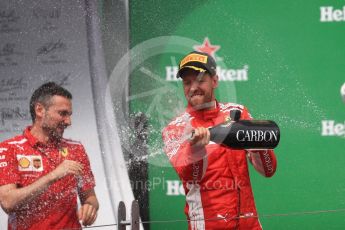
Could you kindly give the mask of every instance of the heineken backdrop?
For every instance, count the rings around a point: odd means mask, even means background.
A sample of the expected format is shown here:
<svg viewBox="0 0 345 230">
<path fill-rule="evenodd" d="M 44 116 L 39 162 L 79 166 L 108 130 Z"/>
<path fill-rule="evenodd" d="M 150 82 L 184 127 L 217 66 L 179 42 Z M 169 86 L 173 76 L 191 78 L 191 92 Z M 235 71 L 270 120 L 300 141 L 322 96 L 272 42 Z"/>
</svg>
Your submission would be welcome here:
<svg viewBox="0 0 345 230">
<path fill-rule="evenodd" d="M 143 113 L 148 119 L 148 146 L 149 180 L 146 185 L 149 190 L 149 208 L 151 221 L 158 220 L 184 220 L 184 196 L 180 181 L 162 150 L 161 130 L 174 117 L 184 110 L 186 103 L 183 96 L 182 85 L 175 77 L 179 60 L 187 53 L 193 50 L 205 51 L 214 56 L 217 62 L 220 85 L 217 91 L 217 99 L 222 102 L 235 102 L 247 106 L 254 118 L 275 120 L 281 128 L 281 142 L 275 152 L 278 160 L 278 168 L 274 177 L 268 179 L 261 176 L 250 167 L 250 174 L 257 207 L 264 229 L 345 229 L 345 212 L 316 212 L 326 210 L 338 210 L 345 209 L 345 102 L 344 97 L 345 85 L 345 2 L 337 0 L 276 1 L 272 0 L 256 1 L 252 0 L 196 1 L 164 1 L 154 0 L 146 1 L 134 0 L 129 2 L 131 63 L 129 89 L 129 104 L 130 114 Z M 186 229 L 188 225 L 184 222 L 166 224 L 152 223 L 150 229 Z"/>
</svg>

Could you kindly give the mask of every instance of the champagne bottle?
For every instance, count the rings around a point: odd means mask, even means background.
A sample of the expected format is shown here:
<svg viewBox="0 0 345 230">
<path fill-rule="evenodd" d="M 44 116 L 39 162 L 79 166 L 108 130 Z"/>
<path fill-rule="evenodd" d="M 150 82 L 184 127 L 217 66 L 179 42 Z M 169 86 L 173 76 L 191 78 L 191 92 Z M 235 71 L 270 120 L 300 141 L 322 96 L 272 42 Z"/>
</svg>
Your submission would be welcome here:
<svg viewBox="0 0 345 230">
<path fill-rule="evenodd" d="M 274 121 L 266 120 L 240 120 L 236 121 L 232 121 L 225 123 L 209 128 L 210 134 L 210 140 L 216 143 L 224 145 L 234 149 L 274 149 L 278 145 L 280 138 L 280 131 L 278 125 Z"/>
<path fill-rule="evenodd" d="M 230 111 L 230 116 L 231 120 L 227 122 L 220 124 L 209 129 L 210 133 L 210 140 L 216 143 L 235 149 L 274 149 L 279 144 L 280 138 L 280 130 L 278 126 L 274 121 L 266 120 L 239 120 L 241 115 L 241 111 L 236 109 Z"/>
</svg>

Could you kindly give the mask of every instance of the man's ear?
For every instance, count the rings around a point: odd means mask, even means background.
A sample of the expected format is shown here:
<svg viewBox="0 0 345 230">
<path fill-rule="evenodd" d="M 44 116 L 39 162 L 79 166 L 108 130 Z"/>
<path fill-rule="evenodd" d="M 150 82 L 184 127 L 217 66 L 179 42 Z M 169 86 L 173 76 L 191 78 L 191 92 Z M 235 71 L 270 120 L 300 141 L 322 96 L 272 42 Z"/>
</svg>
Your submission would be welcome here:
<svg viewBox="0 0 345 230">
<path fill-rule="evenodd" d="M 213 84 L 213 89 L 217 88 L 218 86 L 218 78 L 219 80 L 218 75 L 214 75 L 212 78 Z"/>
<path fill-rule="evenodd" d="M 36 103 L 35 108 L 35 110 L 36 118 L 40 118 L 44 117 L 44 113 L 45 115 L 46 110 L 43 104 L 39 103 Z"/>
</svg>

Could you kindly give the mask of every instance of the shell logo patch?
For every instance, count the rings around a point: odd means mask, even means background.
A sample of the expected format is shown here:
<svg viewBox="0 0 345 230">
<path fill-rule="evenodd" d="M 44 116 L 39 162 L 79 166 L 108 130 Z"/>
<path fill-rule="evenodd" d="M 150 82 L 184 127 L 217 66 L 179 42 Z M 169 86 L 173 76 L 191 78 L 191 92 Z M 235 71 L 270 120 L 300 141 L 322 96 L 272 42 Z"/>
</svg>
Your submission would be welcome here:
<svg viewBox="0 0 345 230">
<path fill-rule="evenodd" d="M 68 155 L 68 149 L 66 148 L 61 148 L 59 151 L 62 156 L 65 157 Z"/>
<path fill-rule="evenodd" d="M 28 158 L 24 157 L 21 157 L 18 162 L 20 167 L 26 169 L 24 168 L 28 168 L 30 165 L 30 160 L 29 162 Z"/>
<path fill-rule="evenodd" d="M 18 170 L 20 171 L 31 172 L 42 172 L 43 170 L 43 166 L 42 157 L 38 155 L 17 155 L 18 166 Z"/>
</svg>

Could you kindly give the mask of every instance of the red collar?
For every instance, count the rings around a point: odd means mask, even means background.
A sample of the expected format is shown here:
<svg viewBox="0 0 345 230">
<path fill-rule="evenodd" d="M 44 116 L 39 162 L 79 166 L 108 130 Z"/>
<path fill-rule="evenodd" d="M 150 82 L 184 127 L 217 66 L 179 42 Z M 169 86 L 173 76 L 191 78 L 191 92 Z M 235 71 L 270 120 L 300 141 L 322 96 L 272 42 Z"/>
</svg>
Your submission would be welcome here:
<svg viewBox="0 0 345 230">
<path fill-rule="evenodd" d="M 24 137 L 28 140 L 29 144 L 33 147 L 39 146 L 44 147 L 57 146 L 59 143 L 59 141 L 57 141 L 45 143 L 40 142 L 37 138 L 32 135 L 30 131 L 31 131 L 32 126 L 27 126 L 23 133 Z"/>
<path fill-rule="evenodd" d="M 186 111 L 194 117 L 198 118 L 199 119 L 206 120 L 210 120 L 217 117 L 220 110 L 219 104 L 216 100 L 216 104 L 214 108 L 210 109 L 195 110 L 191 105 L 188 105 Z"/>
</svg>

